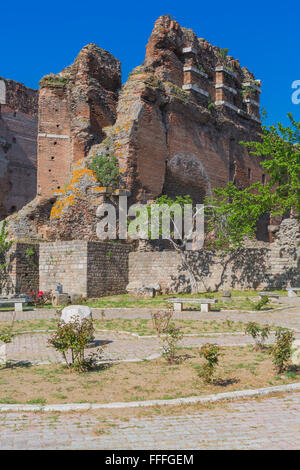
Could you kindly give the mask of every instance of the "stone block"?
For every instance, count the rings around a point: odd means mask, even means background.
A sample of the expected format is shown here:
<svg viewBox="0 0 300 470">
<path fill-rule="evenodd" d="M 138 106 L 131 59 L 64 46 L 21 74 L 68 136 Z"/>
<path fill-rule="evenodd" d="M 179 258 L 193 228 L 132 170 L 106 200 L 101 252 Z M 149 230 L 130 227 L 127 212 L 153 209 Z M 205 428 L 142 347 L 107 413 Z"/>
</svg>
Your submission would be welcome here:
<svg viewBox="0 0 300 470">
<path fill-rule="evenodd" d="M 61 321 L 65 322 L 66 323 L 71 322 L 78 318 L 80 322 L 84 319 L 92 319 L 92 312 L 90 308 L 91 307 L 79 305 L 73 305 L 71 306 L 65 307 L 62 311 L 61 317 Z"/>
<path fill-rule="evenodd" d="M 70 298 L 69 294 L 64 293 L 60 294 L 56 293 L 52 295 L 52 305 L 56 307 L 57 306 L 65 305 L 70 303 Z"/>
</svg>

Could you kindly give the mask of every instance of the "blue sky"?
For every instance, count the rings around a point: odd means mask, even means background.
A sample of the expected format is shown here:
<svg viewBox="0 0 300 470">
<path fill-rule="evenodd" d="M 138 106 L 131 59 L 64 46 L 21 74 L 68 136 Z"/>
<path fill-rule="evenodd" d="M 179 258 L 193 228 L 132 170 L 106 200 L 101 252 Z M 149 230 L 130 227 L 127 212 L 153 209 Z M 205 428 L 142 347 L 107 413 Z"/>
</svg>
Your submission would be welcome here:
<svg viewBox="0 0 300 470">
<path fill-rule="evenodd" d="M 292 82 L 300 79 L 300 63 L 299 59 L 300 45 L 299 37 L 300 3 L 295 1 L 276 2 L 267 0 L 257 1 L 190 1 L 123 1 L 106 2 L 91 0 L 79 1 L 53 0 L 46 2 L 29 0 L 20 2 L 1 2 L 0 76 L 22 82 L 27 86 L 37 88 L 41 77 L 49 72 L 57 73 L 64 67 L 71 64 L 80 50 L 85 44 L 93 42 L 114 54 L 122 63 L 123 82 L 131 70 L 144 60 L 146 44 L 153 28 L 154 21 L 162 14 L 170 14 L 183 26 L 192 28 L 199 37 L 204 37 L 214 45 L 229 49 L 229 54 L 239 59 L 242 66 L 246 66 L 263 82 L 262 105 L 268 112 L 267 124 L 279 121 L 286 122 L 286 112 L 292 112 L 296 120 L 300 121 L 300 104 L 296 105 L 292 103 Z"/>
</svg>

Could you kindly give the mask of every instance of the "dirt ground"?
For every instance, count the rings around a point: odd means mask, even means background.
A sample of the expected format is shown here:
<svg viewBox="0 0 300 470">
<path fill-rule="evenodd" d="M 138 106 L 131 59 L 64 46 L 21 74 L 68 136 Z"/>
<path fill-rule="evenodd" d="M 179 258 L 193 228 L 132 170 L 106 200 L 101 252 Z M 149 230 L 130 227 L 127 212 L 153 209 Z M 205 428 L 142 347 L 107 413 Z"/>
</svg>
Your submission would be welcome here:
<svg viewBox="0 0 300 470">
<path fill-rule="evenodd" d="M 29 366 L 25 365 L 9 365 L 5 368 L 0 369 L 0 403 L 30 403 L 35 404 L 101 402 L 101 403 L 158 399 L 167 399 L 237 390 L 258 388 L 273 385 L 289 383 L 299 380 L 300 370 L 294 368 L 281 377 L 277 376 L 267 350 L 256 352 L 251 345 L 243 347 L 225 347 L 221 349 L 222 355 L 216 370 L 214 382 L 206 385 L 198 374 L 203 360 L 199 356 L 197 349 L 183 349 L 179 351 L 180 358 L 178 363 L 174 365 L 169 365 L 164 358 L 148 361 L 98 366 L 93 370 L 83 373 L 69 372 L 65 366 L 56 364 L 50 365 Z"/>
</svg>

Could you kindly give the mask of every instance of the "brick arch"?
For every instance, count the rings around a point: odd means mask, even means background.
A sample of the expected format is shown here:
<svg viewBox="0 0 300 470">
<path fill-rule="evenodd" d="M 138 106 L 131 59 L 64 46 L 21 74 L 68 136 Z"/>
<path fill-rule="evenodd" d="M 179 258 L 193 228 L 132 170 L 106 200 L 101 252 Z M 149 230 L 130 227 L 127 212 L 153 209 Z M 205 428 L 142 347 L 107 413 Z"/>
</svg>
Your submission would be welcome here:
<svg viewBox="0 0 300 470">
<path fill-rule="evenodd" d="M 211 185 L 208 175 L 204 166 L 200 160 L 196 156 L 182 153 L 178 153 L 171 158 L 167 163 L 163 193 L 173 197 L 179 195 L 183 196 L 189 194 L 192 198 L 194 203 L 202 203 L 206 196 L 210 196 L 212 194 Z"/>
</svg>

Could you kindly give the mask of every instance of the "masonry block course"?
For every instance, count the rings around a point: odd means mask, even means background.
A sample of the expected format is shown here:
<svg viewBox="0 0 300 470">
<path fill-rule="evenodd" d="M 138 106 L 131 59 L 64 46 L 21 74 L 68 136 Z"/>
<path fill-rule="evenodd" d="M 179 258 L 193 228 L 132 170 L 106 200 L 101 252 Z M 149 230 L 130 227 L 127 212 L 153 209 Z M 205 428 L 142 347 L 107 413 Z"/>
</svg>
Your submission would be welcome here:
<svg viewBox="0 0 300 470">
<path fill-rule="evenodd" d="M 7 255 L 7 261 L 8 282 L 7 287 L 2 294 L 30 294 L 31 291 L 39 291 L 39 244 L 25 243 L 18 243 L 13 243 Z"/>
<path fill-rule="evenodd" d="M 289 249 L 277 248 L 262 248 L 242 249 L 229 254 L 204 250 L 186 253 L 200 288 L 203 292 L 219 290 L 223 288 L 231 288 L 244 290 L 251 289 L 286 289 L 289 283 L 299 286 L 300 280 L 300 248 Z M 191 286 L 187 270 L 184 268 L 180 254 L 172 251 L 162 252 L 134 252 L 129 254 L 129 282 L 147 286 L 158 283 L 161 285 L 162 290 L 166 293 L 189 292 Z"/>
<path fill-rule="evenodd" d="M 91 242 L 77 241 L 65 241 L 67 242 L 44 243 L 40 244 L 40 289 L 45 291 L 54 290 L 60 282 L 63 287 L 63 291 L 67 293 L 78 293 L 86 297 L 98 297 L 108 295 L 125 293 L 128 282 L 128 255 L 130 251 L 130 247 L 112 243 Z"/>
</svg>

